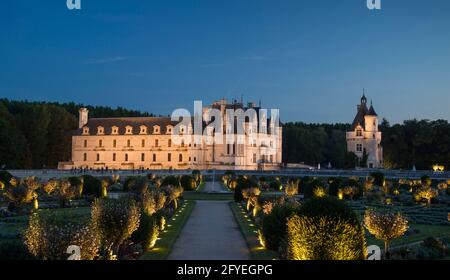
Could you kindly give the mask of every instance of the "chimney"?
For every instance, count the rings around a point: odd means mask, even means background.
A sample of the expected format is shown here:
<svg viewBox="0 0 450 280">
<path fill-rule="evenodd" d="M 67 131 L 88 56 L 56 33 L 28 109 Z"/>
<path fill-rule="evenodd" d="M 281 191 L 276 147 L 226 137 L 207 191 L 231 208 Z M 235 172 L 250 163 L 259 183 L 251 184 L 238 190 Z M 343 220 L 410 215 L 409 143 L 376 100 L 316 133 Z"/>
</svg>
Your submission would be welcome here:
<svg viewBox="0 0 450 280">
<path fill-rule="evenodd" d="M 79 128 L 81 128 L 87 124 L 88 122 L 88 112 L 89 112 L 87 108 L 80 108 L 79 111 Z"/>
</svg>

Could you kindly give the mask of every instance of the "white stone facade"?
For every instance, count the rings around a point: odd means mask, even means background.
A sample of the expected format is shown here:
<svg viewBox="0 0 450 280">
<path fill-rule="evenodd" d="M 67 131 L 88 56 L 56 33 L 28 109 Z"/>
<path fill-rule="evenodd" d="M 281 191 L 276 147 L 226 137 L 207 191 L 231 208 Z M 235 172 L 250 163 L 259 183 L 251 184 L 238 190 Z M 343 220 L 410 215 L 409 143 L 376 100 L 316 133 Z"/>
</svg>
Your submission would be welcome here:
<svg viewBox="0 0 450 280">
<path fill-rule="evenodd" d="M 115 169 L 119 170 L 140 169 L 148 170 L 173 169 L 223 169 L 246 170 L 274 170 L 280 168 L 282 158 L 282 127 L 270 128 L 268 133 L 262 133 L 258 130 L 251 134 L 252 125 L 245 123 L 245 134 L 242 135 L 243 143 L 214 143 L 208 144 L 203 140 L 198 144 L 193 142 L 192 125 L 186 128 L 187 140 L 176 144 L 172 136 L 178 122 L 171 121 L 171 117 L 137 117 L 115 118 L 88 118 L 88 111 L 85 107 L 79 110 L 79 128 L 72 138 L 72 160 L 68 162 L 60 162 L 59 169 L 85 168 L 92 169 Z M 227 108 L 248 109 L 241 103 L 228 104 L 225 100 L 221 100 L 204 109 L 215 108 L 223 112 L 225 120 Z M 227 137 L 235 138 L 239 137 L 224 128 L 223 140 Z M 249 104 L 255 110 L 259 113 L 260 108 Z"/>
<path fill-rule="evenodd" d="M 367 157 L 367 166 L 361 166 L 359 167 L 376 168 L 383 168 L 383 149 L 381 145 L 382 135 L 378 128 L 378 117 L 371 103 L 369 110 L 367 107 L 367 100 L 364 94 L 357 108 L 357 113 L 350 129 L 346 134 L 347 146 L 347 151 L 355 153 L 360 161 L 363 159 L 365 150 Z"/>
</svg>

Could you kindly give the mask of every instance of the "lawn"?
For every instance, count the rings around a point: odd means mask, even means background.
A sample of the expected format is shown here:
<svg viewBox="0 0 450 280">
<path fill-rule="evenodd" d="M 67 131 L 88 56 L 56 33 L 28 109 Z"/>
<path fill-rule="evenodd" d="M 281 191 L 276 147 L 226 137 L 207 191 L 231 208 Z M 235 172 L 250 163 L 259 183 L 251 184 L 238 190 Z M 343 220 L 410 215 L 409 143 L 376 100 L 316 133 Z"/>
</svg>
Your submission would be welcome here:
<svg viewBox="0 0 450 280">
<path fill-rule="evenodd" d="M 155 246 L 152 250 L 143 254 L 140 259 L 143 260 L 162 260 L 167 259 L 172 249 L 172 248 L 181 232 L 182 229 L 187 221 L 195 206 L 195 201 L 186 200 L 178 209 L 172 218 L 168 223 L 166 229 L 160 234 Z"/>
<path fill-rule="evenodd" d="M 239 226 L 240 230 L 243 235 L 248 247 L 250 251 L 250 256 L 252 260 L 269 260 L 278 259 L 278 254 L 274 251 L 268 250 L 261 246 L 258 240 L 257 228 L 249 218 L 246 218 L 246 213 L 242 207 L 242 206 L 234 202 L 230 202 L 230 207 Z"/>
</svg>

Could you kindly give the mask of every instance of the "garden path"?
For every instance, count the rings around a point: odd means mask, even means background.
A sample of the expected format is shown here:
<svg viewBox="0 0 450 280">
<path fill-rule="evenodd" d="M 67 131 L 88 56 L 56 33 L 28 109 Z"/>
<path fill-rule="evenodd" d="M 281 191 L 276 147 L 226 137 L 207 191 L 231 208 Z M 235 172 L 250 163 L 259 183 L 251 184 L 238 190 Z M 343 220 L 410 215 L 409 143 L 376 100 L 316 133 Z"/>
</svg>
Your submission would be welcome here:
<svg viewBox="0 0 450 280">
<path fill-rule="evenodd" d="M 169 256 L 169 259 L 176 260 L 244 260 L 249 259 L 249 250 L 232 213 L 229 205 L 229 201 L 202 201 L 198 200 L 196 205 L 174 246 Z M 209 188 L 216 187 L 206 185 L 205 188 Z"/>
</svg>

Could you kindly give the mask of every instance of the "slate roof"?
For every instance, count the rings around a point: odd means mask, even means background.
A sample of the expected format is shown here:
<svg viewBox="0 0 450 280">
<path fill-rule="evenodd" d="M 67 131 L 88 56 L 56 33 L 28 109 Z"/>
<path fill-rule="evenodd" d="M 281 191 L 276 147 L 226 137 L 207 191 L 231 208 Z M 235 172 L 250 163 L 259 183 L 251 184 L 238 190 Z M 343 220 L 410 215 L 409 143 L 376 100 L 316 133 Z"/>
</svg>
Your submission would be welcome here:
<svg viewBox="0 0 450 280">
<path fill-rule="evenodd" d="M 357 113 L 352 123 L 351 127 L 349 131 L 354 131 L 359 124 L 364 130 L 365 128 L 365 116 L 377 116 L 377 114 L 374 109 L 374 108 L 371 103 L 371 105 L 369 109 L 368 110 L 366 103 L 367 99 L 366 98 L 364 94 L 361 99 L 361 103 L 358 107 Z"/>
</svg>

